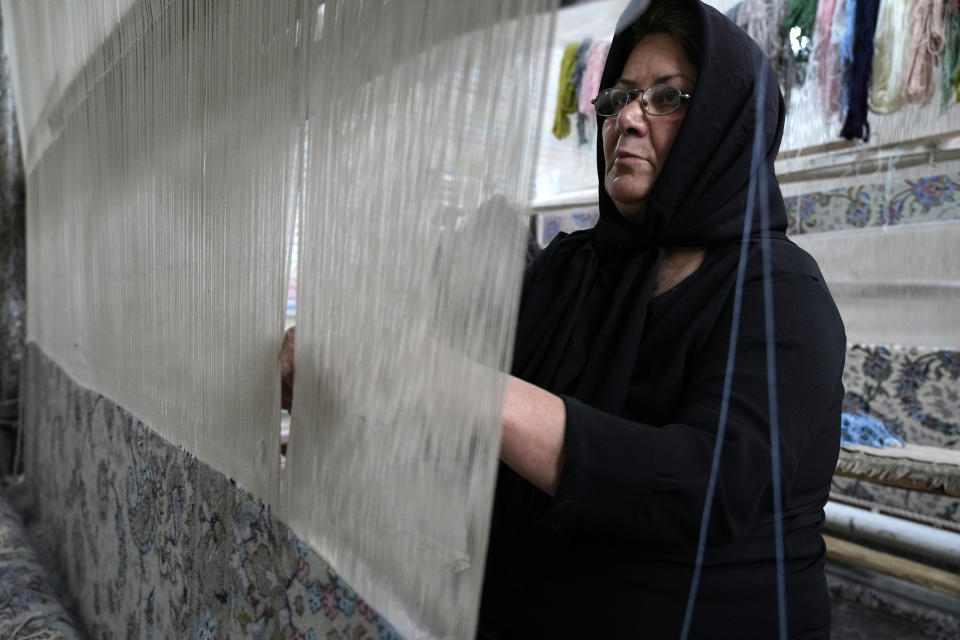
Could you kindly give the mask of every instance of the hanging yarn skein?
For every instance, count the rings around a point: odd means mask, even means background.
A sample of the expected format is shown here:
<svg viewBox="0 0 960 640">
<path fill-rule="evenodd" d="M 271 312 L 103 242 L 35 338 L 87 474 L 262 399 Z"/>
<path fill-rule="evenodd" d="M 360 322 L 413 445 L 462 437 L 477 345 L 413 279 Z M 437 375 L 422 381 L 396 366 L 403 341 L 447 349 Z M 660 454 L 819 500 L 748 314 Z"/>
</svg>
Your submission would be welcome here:
<svg viewBox="0 0 960 640">
<path fill-rule="evenodd" d="M 595 44 L 588 55 L 579 94 L 579 112 L 588 116 L 595 115 L 595 109 L 592 101 L 599 91 L 603 68 L 610 46 L 610 42 L 601 42 Z"/>
<path fill-rule="evenodd" d="M 571 79 L 571 83 L 578 98 L 577 103 L 577 121 L 578 145 L 583 145 L 588 142 L 586 132 L 587 115 L 579 110 L 579 96 L 581 92 L 583 78 L 587 62 L 588 55 L 592 42 L 590 38 L 585 38 L 577 51 L 577 59 Z"/>
<path fill-rule="evenodd" d="M 829 49 L 833 10 L 836 4 L 836 0 L 822 0 L 818 3 L 810 46 L 810 50 L 805 83 L 815 104 L 821 105 L 826 103 L 823 94 L 823 89 L 825 85 L 827 53 Z M 817 109 L 816 113 L 825 116 L 828 112 L 824 109 Z"/>
<path fill-rule="evenodd" d="M 960 0 L 951 0 L 945 5 L 944 16 L 944 47 L 939 70 L 940 76 L 939 80 L 940 86 L 941 110 L 945 110 L 951 103 L 956 101 L 956 75 L 958 67 L 958 54 L 960 54 Z"/>
<path fill-rule="evenodd" d="M 577 112 L 577 97 L 576 90 L 572 83 L 572 79 L 578 60 L 579 43 L 571 43 L 565 47 L 560 69 L 558 82 L 557 103 L 552 131 L 556 138 L 562 140 L 570 134 L 571 127 L 568 116 Z"/>
<path fill-rule="evenodd" d="M 867 98 L 874 53 L 873 43 L 879 7 L 879 0 L 857 0 L 855 6 L 854 35 L 852 39 L 852 60 L 845 84 L 847 97 L 847 114 L 840 135 L 849 140 L 860 137 L 864 142 L 868 141 L 870 132 L 867 117 Z"/>
<path fill-rule="evenodd" d="M 913 104 L 927 103 L 933 93 L 933 71 L 944 45 L 943 0 L 911 0 L 910 7 L 912 22 L 912 44 L 909 56 L 910 63 L 904 93 L 906 101 Z"/>
<path fill-rule="evenodd" d="M 849 80 L 848 75 L 853 62 L 853 54 L 854 42 L 856 35 L 856 18 L 857 4 L 858 0 L 849 0 L 845 6 L 845 12 L 843 25 L 840 32 L 841 36 L 841 61 L 844 72 L 842 86 L 844 107 L 849 109 L 849 103 L 848 84 Z"/>
<path fill-rule="evenodd" d="M 786 99 L 792 84 L 788 70 L 789 64 L 787 53 L 789 47 L 786 31 L 783 27 L 786 8 L 784 2 L 771 2 L 767 0 L 743 0 L 737 12 L 736 22 L 760 47 L 771 63 L 777 75 L 781 89 Z"/>
<path fill-rule="evenodd" d="M 904 106 L 904 94 L 908 69 L 907 52 L 911 45 L 912 29 L 908 28 L 912 17 L 907 2 L 901 1 L 885 1 L 880 4 L 874 42 L 875 51 L 873 60 L 872 79 L 868 99 L 869 109 L 877 113 L 891 113 Z"/>
<path fill-rule="evenodd" d="M 826 51 L 821 65 L 820 84 L 819 93 L 821 97 L 823 110 L 827 116 L 839 113 L 844 109 L 845 105 L 843 83 L 848 63 L 843 56 L 843 43 L 846 30 L 846 18 L 847 6 L 855 0 L 836 0 L 833 12 L 830 18 L 829 40 L 826 44 Z"/>
</svg>

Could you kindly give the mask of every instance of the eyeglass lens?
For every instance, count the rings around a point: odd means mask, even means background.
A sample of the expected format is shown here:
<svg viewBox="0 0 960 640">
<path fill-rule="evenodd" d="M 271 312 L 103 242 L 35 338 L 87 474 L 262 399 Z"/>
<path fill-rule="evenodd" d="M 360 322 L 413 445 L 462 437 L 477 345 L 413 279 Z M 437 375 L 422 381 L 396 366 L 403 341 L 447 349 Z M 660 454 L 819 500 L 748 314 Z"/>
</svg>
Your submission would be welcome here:
<svg viewBox="0 0 960 640">
<path fill-rule="evenodd" d="M 616 115 L 632 101 L 639 97 L 641 108 L 650 115 L 668 115 L 674 112 L 682 105 L 682 93 L 677 89 L 669 85 L 659 84 L 646 89 L 629 91 L 613 88 L 602 91 L 595 101 L 595 107 L 598 115 L 607 117 Z"/>
</svg>

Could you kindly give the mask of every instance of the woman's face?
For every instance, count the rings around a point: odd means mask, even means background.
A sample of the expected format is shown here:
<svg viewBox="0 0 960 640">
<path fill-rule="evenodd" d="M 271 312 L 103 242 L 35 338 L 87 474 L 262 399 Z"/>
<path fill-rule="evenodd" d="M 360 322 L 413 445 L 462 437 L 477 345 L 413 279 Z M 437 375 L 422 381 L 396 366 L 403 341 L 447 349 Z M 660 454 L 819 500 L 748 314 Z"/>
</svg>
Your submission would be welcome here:
<svg viewBox="0 0 960 640">
<path fill-rule="evenodd" d="M 604 186 L 620 212 L 626 219 L 639 221 L 644 214 L 647 200 L 666 160 L 686 112 L 686 102 L 677 111 L 669 115 L 649 116 L 642 110 L 639 98 L 629 104 L 616 116 L 607 117 L 601 126 L 605 164 Z M 627 60 L 620 78 L 614 86 L 625 90 L 647 88 L 655 84 L 669 84 L 685 93 L 691 93 L 697 78 L 697 69 L 686 57 L 679 42 L 672 35 L 656 33 L 646 36 L 636 45 Z"/>
</svg>

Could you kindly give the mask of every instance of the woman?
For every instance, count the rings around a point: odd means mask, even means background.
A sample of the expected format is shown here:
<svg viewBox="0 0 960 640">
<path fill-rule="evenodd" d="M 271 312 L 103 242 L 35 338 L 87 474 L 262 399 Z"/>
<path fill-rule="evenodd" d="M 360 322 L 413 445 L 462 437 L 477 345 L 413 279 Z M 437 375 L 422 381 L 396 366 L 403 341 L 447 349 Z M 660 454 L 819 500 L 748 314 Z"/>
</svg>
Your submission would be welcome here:
<svg viewBox="0 0 960 640">
<path fill-rule="evenodd" d="M 829 603 L 824 576 L 823 509 L 838 454 L 845 338 L 841 320 L 814 260 L 785 238 L 786 215 L 773 168 L 783 128 L 783 102 L 770 66 L 751 39 L 717 11 L 693 0 L 655 0 L 642 16 L 628 8 L 613 41 L 597 101 L 600 221 L 595 229 L 557 238 L 529 267 L 525 280 L 514 367 L 505 404 L 503 442 L 479 632 L 480 638 L 679 638 L 683 626 L 717 432 L 726 406 L 725 432 L 700 579 L 689 630 L 691 638 L 777 638 L 778 615 L 763 274 L 759 207 L 750 206 L 751 150 L 758 135 L 763 158 L 754 176 L 765 190 L 752 201 L 768 203 L 775 342 L 776 397 L 781 452 L 787 624 L 791 638 L 829 638 Z M 740 299 L 736 288 L 744 224 L 751 227 Z M 760 95 L 763 123 L 758 127 L 755 90 L 765 72 L 767 88 Z M 730 392 L 723 391 L 729 355 L 734 356 Z"/>
</svg>

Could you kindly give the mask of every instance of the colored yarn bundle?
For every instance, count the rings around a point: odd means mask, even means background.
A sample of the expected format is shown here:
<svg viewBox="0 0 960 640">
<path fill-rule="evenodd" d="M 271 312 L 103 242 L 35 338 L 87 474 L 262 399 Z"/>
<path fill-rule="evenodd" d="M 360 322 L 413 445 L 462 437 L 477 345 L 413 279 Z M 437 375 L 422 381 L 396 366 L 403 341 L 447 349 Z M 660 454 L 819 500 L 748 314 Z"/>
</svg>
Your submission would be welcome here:
<svg viewBox="0 0 960 640">
<path fill-rule="evenodd" d="M 915 104 L 926 103 L 933 94 L 933 71 L 943 47 L 945 37 L 943 19 L 943 0 L 911 0 L 910 4 L 912 23 L 912 44 L 909 56 L 910 61 L 904 95 L 907 102 Z"/>
<path fill-rule="evenodd" d="M 571 79 L 571 82 L 578 97 L 581 92 L 582 82 L 587 61 L 587 57 L 591 46 L 591 39 L 586 37 L 583 41 L 577 51 L 577 59 Z M 579 96 L 577 102 L 577 122 L 578 144 L 583 145 L 587 143 L 586 126 L 587 116 L 579 110 Z"/>
<path fill-rule="evenodd" d="M 572 43 L 565 47 L 560 69 L 558 82 L 557 103 L 552 131 L 555 137 L 562 140 L 570 134 L 571 127 L 569 119 L 569 115 L 576 113 L 578 107 L 576 90 L 572 82 L 573 76 L 577 63 L 580 44 Z"/>
<path fill-rule="evenodd" d="M 591 116 L 596 112 L 592 101 L 599 91 L 603 68 L 610 46 L 610 42 L 599 42 L 593 47 L 588 55 L 579 94 L 579 112 Z"/>
<path fill-rule="evenodd" d="M 814 29 L 815 21 L 818 11 L 818 4 L 817 0 L 790 0 L 786 15 L 782 25 L 784 29 L 788 32 L 794 27 L 799 27 L 801 36 L 804 36 L 812 40 Z"/>
<path fill-rule="evenodd" d="M 910 19 L 908 3 L 903 0 L 886 0 L 880 5 L 874 41 L 875 52 L 873 61 L 872 80 L 868 100 L 870 110 L 879 113 L 892 113 L 904 105 L 904 94 L 908 71 L 907 58 L 912 30 L 904 27 Z"/>
<path fill-rule="evenodd" d="M 873 43 L 879 7 L 879 0 L 857 0 L 855 6 L 854 33 L 852 39 L 852 61 L 846 77 L 847 114 L 840 135 L 849 140 L 860 138 L 865 142 L 869 140 L 869 124 L 867 120 L 867 96 L 872 68 L 874 48 Z"/>
<path fill-rule="evenodd" d="M 785 2 L 772 2 L 768 0 L 743 0 L 736 13 L 736 23 L 758 44 L 773 66 L 782 91 L 787 101 L 794 79 L 793 57 L 787 36 L 787 30 L 783 27 L 786 11 Z"/>
<path fill-rule="evenodd" d="M 827 114 L 835 114 L 840 112 L 845 106 L 843 82 L 848 64 L 843 55 L 843 43 L 846 30 L 846 16 L 848 6 L 856 0 L 836 0 L 833 13 L 831 17 L 830 36 L 821 70 L 821 89 L 820 93 L 823 101 L 823 107 Z"/>
<path fill-rule="evenodd" d="M 841 445 L 860 445 L 881 448 L 895 448 L 902 447 L 906 444 L 903 439 L 895 434 L 891 433 L 881 421 L 864 413 L 851 414 L 843 413 L 841 417 Z"/>
<path fill-rule="evenodd" d="M 958 55 L 960 55 L 960 1 L 952 0 L 945 6 L 944 17 L 944 47 L 941 60 L 939 81 L 940 85 L 941 109 L 946 109 L 951 103 L 956 101 L 956 76 L 958 68 Z"/>
<path fill-rule="evenodd" d="M 812 97 L 816 104 L 825 105 L 824 92 L 828 70 L 827 61 L 827 53 L 829 49 L 833 12 L 836 5 L 836 0 L 821 0 L 817 7 L 810 47 L 811 48 L 806 77 L 813 92 Z"/>
</svg>

